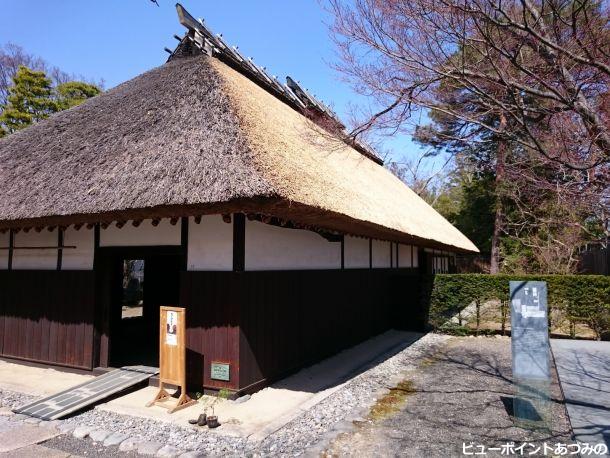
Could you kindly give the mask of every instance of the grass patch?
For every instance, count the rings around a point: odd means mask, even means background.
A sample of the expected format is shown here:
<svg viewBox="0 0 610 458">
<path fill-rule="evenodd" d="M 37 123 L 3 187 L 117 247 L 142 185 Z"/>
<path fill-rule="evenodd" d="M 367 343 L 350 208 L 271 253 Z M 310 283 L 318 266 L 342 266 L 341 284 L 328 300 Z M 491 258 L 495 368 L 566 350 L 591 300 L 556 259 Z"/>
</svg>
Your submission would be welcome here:
<svg viewBox="0 0 610 458">
<path fill-rule="evenodd" d="M 379 399 L 371 409 L 369 414 L 369 418 L 374 421 L 386 418 L 399 411 L 406 402 L 406 398 L 410 395 L 416 392 L 413 382 L 409 380 L 405 380 L 400 382 L 397 386 L 391 388 L 389 392 Z"/>
</svg>

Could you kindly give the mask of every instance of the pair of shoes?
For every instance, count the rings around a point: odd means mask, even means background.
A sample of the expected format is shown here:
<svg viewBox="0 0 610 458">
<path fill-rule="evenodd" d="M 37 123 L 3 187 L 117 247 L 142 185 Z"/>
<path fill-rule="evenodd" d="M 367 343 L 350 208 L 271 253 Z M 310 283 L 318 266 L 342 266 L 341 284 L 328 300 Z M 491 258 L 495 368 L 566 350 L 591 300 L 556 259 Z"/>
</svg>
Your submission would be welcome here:
<svg viewBox="0 0 610 458">
<path fill-rule="evenodd" d="M 199 426 L 205 426 L 207 423 L 207 416 L 205 413 L 201 413 L 197 419 L 190 419 L 188 420 L 189 424 L 195 425 L 196 424 Z"/>
</svg>

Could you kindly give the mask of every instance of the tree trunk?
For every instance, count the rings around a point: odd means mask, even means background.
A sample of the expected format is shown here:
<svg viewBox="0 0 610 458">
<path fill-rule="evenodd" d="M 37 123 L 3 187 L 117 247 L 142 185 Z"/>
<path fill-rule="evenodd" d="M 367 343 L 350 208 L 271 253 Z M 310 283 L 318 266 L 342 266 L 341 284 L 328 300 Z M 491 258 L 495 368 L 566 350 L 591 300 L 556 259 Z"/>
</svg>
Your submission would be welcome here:
<svg viewBox="0 0 610 458">
<path fill-rule="evenodd" d="M 490 270 L 490 274 L 498 274 L 500 271 L 500 236 L 502 231 L 504 219 L 501 195 L 501 187 L 504 177 L 505 163 L 506 141 L 499 138 L 497 153 L 495 171 L 495 184 L 496 206 L 494 224 L 491 247 Z M 502 113 L 500 116 L 500 129 L 503 130 L 506 126 L 506 118 Z"/>
</svg>

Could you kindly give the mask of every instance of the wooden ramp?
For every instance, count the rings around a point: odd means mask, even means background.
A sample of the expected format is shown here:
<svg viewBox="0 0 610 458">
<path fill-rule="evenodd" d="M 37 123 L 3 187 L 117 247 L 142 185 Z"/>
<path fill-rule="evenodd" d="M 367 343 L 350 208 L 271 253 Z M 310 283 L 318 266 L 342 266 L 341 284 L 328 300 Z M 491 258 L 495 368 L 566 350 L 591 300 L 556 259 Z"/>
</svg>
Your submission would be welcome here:
<svg viewBox="0 0 610 458">
<path fill-rule="evenodd" d="M 14 409 L 13 412 L 47 420 L 53 420 L 61 418 L 124 390 L 134 386 L 159 373 L 159 368 L 144 366 L 127 366 L 109 372 L 84 383 L 18 408 Z"/>
</svg>

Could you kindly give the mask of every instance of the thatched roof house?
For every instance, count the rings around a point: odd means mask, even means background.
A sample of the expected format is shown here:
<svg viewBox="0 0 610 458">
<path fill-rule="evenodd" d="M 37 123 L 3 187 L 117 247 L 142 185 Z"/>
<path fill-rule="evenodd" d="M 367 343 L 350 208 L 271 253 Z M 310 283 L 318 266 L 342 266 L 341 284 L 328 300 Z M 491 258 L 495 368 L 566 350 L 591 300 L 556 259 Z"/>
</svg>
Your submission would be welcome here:
<svg viewBox="0 0 610 458">
<path fill-rule="evenodd" d="M 0 228 L 45 225 L 58 225 L 149 217 L 157 215 L 175 216 L 238 211 L 263 213 L 342 232 L 410 243 L 416 240 L 421 244 L 458 251 L 478 251 L 469 240 L 385 168 L 329 134 L 304 116 L 239 72 L 218 59 L 201 55 L 193 57 L 177 58 L 80 105 L 0 140 Z"/>
<path fill-rule="evenodd" d="M 422 329 L 426 314 L 419 302 L 422 274 L 452 271 L 456 252 L 478 251 L 468 239 L 383 166 L 382 161 L 366 147 L 344 137 L 340 120 L 291 79 L 283 86 L 223 42 L 178 6 L 180 18 L 187 31 L 168 62 L 83 103 L 0 140 L 0 356 L 86 369 L 133 364 L 156 365 L 159 305 L 179 305 L 187 310 L 187 377 L 196 387 L 252 392 L 287 372 L 393 327 Z M 229 367 L 219 379 L 209 367 L 216 360 Z"/>
</svg>

